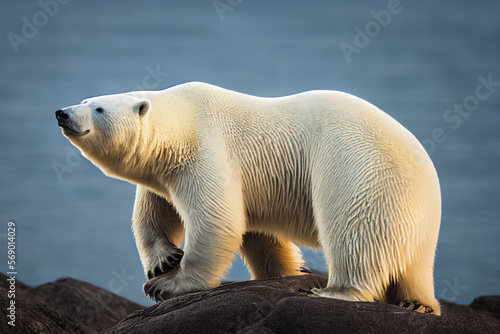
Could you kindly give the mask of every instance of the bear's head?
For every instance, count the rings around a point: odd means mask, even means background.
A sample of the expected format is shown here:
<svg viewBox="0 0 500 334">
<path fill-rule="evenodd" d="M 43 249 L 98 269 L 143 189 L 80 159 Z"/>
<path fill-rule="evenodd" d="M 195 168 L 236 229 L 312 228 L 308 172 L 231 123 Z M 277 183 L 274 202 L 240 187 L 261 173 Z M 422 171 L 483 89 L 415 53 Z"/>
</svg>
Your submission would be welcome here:
<svg viewBox="0 0 500 334">
<path fill-rule="evenodd" d="M 140 99 L 129 93 L 93 97 L 85 99 L 78 105 L 70 106 L 56 111 L 56 117 L 64 135 L 76 146 L 81 150 L 84 156 L 95 162 L 118 161 L 133 153 L 139 139 L 141 120 L 149 111 L 151 107 L 150 101 L 146 99 Z"/>
</svg>

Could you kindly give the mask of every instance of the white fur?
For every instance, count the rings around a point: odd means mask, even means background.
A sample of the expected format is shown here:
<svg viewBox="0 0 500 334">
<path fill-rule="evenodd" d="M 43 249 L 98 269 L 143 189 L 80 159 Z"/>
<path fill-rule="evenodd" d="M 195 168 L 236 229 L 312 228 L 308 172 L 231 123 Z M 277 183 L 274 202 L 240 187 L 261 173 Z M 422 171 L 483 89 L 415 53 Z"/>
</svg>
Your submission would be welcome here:
<svg viewBox="0 0 500 334">
<path fill-rule="evenodd" d="M 297 274 L 303 263 L 300 251 L 292 242 L 323 250 L 329 272 L 329 286 L 316 294 L 353 300 L 393 302 L 415 300 L 434 309 L 434 313 L 439 314 L 439 305 L 434 297 L 433 280 L 433 263 L 440 222 L 440 190 L 436 172 L 424 149 L 413 135 L 391 117 L 367 102 L 346 93 L 330 91 L 312 91 L 279 98 L 262 98 L 245 95 L 202 83 L 188 83 L 160 91 L 143 91 L 97 97 L 84 100 L 82 104 L 64 109 L 82 131 L 91 130 L 85 136 L 67 136 L 92 161 L 108 175 L 126 180 L 138 185 L 133 223 L 134 231 L 145 272 L 152 271 L 185 239 L 184 254 L 179 267 L 167 275 L 157 277 L 147 283 L 150 295 L 159 299 L 217 286 L 237 252 L 241 251 L 254 279 Z M 105 111 L 97 114 L 97 106 Z"/>
</svg>

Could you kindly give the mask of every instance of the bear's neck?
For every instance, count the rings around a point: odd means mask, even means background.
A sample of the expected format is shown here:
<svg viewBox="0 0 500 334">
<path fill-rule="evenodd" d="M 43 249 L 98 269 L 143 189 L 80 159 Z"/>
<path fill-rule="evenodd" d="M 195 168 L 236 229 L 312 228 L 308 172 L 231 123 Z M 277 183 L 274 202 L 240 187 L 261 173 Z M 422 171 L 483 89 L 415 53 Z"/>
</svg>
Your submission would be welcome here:
<svg viewBox="0 0 500 334">
<path fill-rule="evenodd" d="M 114 177 L 120 178 L 135 184 L 140 184 L 158 191 L 166 189 L 169 182 L 175 175 L 178 170 L 191 163 L 197 149 L 198 143 L 196 134 L 191 122 L 178 117 L 160 117 L 152 112 L 142 120 L 141 129 L 137 139 L 137 143 L 134 150 L 130 150 L 128 154 L 118 161 L 118 163 L 112 166 Z"/>
</svg>

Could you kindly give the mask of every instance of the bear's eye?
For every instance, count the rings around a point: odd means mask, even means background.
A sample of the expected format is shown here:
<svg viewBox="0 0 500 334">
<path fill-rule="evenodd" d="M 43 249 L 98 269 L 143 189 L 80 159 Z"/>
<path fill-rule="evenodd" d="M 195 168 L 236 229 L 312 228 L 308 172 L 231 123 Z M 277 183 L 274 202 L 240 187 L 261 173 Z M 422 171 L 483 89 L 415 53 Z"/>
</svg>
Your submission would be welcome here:
<svg viewBox="0 0 500 334">
<path fill-rule="evenodd" d="M 96 111 L 100 113 L 102 113 L 104 111 L 103 108 L 99 107 L 95 109 L 97 110 Z"/>
</svg>

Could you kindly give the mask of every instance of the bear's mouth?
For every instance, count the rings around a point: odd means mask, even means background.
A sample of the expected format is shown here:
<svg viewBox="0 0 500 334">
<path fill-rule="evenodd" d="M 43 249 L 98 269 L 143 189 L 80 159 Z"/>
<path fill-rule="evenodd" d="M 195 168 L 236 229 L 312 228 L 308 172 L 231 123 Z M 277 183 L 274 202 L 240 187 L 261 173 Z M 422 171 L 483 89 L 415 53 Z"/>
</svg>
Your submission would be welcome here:
<svg viewBox="0 0 500 334">
<path fill-rule="evenodd" d="M 66 125 L 61 125 L 60 123 L 60 127 L 63 129 L 63 133 L 68 136 L 73 136 L 77 137 L 78 136 L 82 136 L 87 134 L 91 131 L 90 130 L 86 130 L 82 132 L 77 131 L 73 129 Z"/>
</svg>

